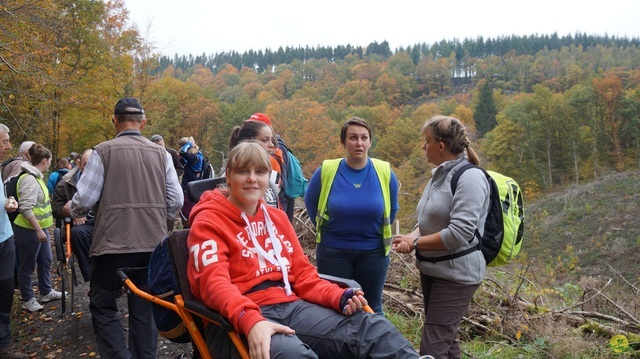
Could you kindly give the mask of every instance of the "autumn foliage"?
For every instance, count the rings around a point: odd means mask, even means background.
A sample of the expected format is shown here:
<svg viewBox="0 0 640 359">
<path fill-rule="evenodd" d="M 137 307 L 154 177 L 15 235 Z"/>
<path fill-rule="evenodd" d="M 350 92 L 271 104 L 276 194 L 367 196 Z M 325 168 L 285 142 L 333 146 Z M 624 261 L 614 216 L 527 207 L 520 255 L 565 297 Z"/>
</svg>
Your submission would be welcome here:
<svg viewBox="0 0 640 359">
<path fill-rule="evenodd" d="M 272 118 L 274 127 L 301 161 L 306 175 L 310 176 L 324 159 L 343 155 L 337 134 L 343 122 L 354 115 L 367 119 L 374 131 L 371 155 L 391 162 L 402 184 L 400 219 L 409 226 L 411 213 L 430 172 L 423 154 L 420 126 L 435 113 L 459 117 L 473 134 L 472 145 L 482 155 L 485 166 L 508 174 L 538 191 L 599 177 L 606 173 L 638 167 L 640 148 L 640 59 L 639 40 L 581 34 L 561 38 L 554 35 L 468 39 L 416 45 L 390 51 L 387 41 L 361 46 L 271 49 L 197 56 L 177 55 L 172 59 L 157 53 L 130 22 L 123 0 L 38 1 L 38 6 L 30 6 L 30 0 L 17 0 L 0 4 L 0 119 L 10 127 L 14 143 L 29 139 L 44 143 L 58 157 L 90 147 L 114 136 L 110 119 L 113 104 L 122 96 L 138 97 L 146 109 L 148 122 L 143 134 L 161 133 L 167 144 L 174 147 L 181 136 L 193 136 L 218 168 L 224 159 L 230 130 L 255 112 L 265 112 Z"/>
</svg>

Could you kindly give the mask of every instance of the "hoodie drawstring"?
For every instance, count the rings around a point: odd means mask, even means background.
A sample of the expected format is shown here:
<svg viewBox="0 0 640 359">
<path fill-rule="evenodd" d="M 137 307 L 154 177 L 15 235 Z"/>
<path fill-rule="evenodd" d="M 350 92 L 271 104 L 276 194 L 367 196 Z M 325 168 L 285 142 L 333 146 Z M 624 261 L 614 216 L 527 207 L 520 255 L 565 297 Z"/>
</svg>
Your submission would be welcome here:
<svg viewBox="0 0 640 359">
<path fill-rule="evenodd" d="M 254 246 L 262 256 L 272 264 L 272 265 L 280 267 L 283 277 L 285 291 L 288 296 L 292 295 L 292 292 L 288 277 L 288 270 L 285 262 L 280 253 L 283 249 L 282 244 L 275 234 L 273 224 L 268 214 L 266 207 L 261 203 L 261 208 L 264 214 L 267 229 L 273 248 L 274 255 L 269 255 L 262 246 L 258 243 L 247 216 L 243 211 L 241 215 L 246 224 L 249 236 Z"/>
</svg>

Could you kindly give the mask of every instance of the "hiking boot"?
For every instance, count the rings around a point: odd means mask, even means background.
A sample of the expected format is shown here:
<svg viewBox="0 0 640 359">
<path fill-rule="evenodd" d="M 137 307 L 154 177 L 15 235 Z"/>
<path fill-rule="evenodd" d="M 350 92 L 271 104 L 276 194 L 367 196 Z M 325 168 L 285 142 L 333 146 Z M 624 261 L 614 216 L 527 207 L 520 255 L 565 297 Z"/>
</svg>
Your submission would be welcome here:
<svg viewBox="0 0 640 359">
<path fill-rule="evenodd" d="M 61 299 L 62 295 L 62 293 L 53 289 L 46 295 L 40 297 L 40 301 L 43 303 L 46 303 L 54 300 Z"/>
<path fill-rule="evenodd" d="M 23 302 L 22 308 L 27 310 L 31 312 L 36 312 L 44 309 L 42 305 L 37 301 L 35 297 L 24 303 Z"/>
<path fill-rule="evenodd" d="M 0 359 L 27 359 L 29 356 L 26 354 L 19 351 L 12 347 L 11 343 L 10 345 L 6 346 L 7 347 L 0 348 Z"/>
</svg>

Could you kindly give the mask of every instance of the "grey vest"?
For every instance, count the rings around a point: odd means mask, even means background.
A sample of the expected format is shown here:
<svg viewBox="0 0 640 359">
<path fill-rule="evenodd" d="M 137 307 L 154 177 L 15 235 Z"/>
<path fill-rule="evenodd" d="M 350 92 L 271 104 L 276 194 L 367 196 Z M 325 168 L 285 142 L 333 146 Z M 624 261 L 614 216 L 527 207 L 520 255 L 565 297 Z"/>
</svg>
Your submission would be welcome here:
<svg viewBox="0 0 640 359">
<path fill-rule="evenodd" d="M 100 157 L 104 168 L 104 183 L 100 200 L 97 205 L 94 230 L 90 255 L 95 256 L 106 254 L 151 252 L 167 234 L 166 219 L 167 208 L 166 201 L 166 151 L 141 135 L 122 135 L 114 139 L 101 143 L 94 148 Z"/>
</svg>

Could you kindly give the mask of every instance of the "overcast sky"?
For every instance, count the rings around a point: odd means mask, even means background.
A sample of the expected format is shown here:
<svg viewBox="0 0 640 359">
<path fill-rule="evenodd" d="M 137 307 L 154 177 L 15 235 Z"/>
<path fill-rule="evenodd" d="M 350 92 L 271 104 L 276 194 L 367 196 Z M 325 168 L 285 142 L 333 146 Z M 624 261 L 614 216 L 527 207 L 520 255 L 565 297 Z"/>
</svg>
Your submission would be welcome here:
<svg viewBox="0 0 640 359">
<path fill-rule="evenodd" d="M 370 43 L 388 41 L 391 49 L 422 43 L 432 44 L 441 40 L 487 37 L 557 33 L 562 36 L 578 32 L 599 35 L 640 38 L 640 0 L 613 0 L 599 1 L 551 0 L 523 1 L 495 0 L 475 1 L 467 0 L 449 1 L 405 0 L 382 1 L 378 0 L 323 0 L 314 2 L 289 0 L 262 1 L 252 0 L 229 1 L 203 0 L 124 0 L 126 8 L 130 11 L 130 20 L 138 26 L 140 33 L 155 45 L 157 51 L 168 56 L 236 51 L 261 50 L 268 48 L 275 51 L 280 47 L 353 45 L 366 47 Z"/>
</svg>

